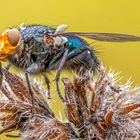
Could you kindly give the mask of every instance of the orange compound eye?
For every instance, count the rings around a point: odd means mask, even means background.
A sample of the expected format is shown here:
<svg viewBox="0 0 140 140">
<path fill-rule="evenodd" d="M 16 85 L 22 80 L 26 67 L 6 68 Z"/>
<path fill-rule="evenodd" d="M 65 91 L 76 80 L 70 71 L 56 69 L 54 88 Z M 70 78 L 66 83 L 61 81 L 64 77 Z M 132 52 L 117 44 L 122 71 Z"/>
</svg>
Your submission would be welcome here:
<svg viewBox="0 0 140 140">
<path fill-rule="evenodd" d="M 7 30 L 0 35 L 0 59 L 6 58 L 5 57 L 9 54 L 15 54 L 16 52 L 17 45 L 20 40 L 20 32 L 16 29 L 9 29 L 11 30 Z"/>
<path fill-rule="evenodd" d="M 16 46 L 18 43 L 20 39 L 20 32 L 16 29 L 13 29 L 9 30 L 7 35 L 9 43 L 13 46 Z"/>
</svg>

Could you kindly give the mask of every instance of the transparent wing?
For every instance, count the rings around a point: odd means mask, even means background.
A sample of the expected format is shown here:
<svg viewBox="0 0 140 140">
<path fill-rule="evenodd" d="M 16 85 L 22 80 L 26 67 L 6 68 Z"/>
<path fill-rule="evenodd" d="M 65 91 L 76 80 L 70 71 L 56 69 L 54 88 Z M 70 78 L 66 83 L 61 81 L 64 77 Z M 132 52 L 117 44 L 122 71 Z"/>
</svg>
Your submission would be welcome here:
<svg viewBox="0 0 140 140">
<path fill-rule="evenodd" d="M 66 32 L 68 33 L 64 33 L 67 34 L 76 35 L 81 36 L 92 39 L 100 41 L 111 42 L 121 42 L 136 41 L 140 41 L 140 37 L 132 35 L 123 34 L 113 33 L 94 33 L 90 32 L 92 33 L 82 32 Z"/>
</svg>

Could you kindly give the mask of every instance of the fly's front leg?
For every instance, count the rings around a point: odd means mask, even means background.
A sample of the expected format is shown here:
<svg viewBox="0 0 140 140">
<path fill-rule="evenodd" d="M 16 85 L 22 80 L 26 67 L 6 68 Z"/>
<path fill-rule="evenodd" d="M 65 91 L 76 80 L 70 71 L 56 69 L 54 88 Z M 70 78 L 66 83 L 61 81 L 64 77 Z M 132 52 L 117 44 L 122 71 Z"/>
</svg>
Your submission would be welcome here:
<svg viewBox="0 0 140 140">
<path fill-rule="evenodd" d="M 3 78 L 2 65 L 1 61 L 0 63 L 0 86 L 1 88 Z M 10 62 L 5 68 L 8 70 L 9 70 L 12 65 Z"/>
<path fill-rule="evenodd" d="M 57 91 L 60 98 L 64 103 L 65 101 L 61 93 L 59 86 L 59 82 L 60 74 L 62 70 L 64 65 L 67 58 L 68 53 L 68 49 L 66 50 L 65 51 L 63 57 L 58 68 L 57 73 L 55 78 Z"/>
<path fill-rule="evenodd" d="M 0 88 L 2 85 L 3 76 L 2 67 L 2 63 L 0 61 Z"/>
<path fill-rule="evenodd" d="M 25 72 L 25 76 L 27 84 L 29 91 L 30 97 L 31 95 L 32 108 L 32 117 L 34 117 L 35 105 L 34 99 L 35 101 L 32 89 L 30 84 L 29 77 L 27 72 Z"/>
<path fill-rule="evenodd" d="M 48 98 L 51 99 L 50 92 L 50 81 L 47 75 L 48 74 L 43 73 L 43 76 L 45 81 L 47 85 L 48 94 Z"/>
<path fill-rule="evenodd" d="M 7 63 L 9 64 L 5 67 L 8 71 L 11 67 L 13 65 L 10 63 Z"/>
</svg>

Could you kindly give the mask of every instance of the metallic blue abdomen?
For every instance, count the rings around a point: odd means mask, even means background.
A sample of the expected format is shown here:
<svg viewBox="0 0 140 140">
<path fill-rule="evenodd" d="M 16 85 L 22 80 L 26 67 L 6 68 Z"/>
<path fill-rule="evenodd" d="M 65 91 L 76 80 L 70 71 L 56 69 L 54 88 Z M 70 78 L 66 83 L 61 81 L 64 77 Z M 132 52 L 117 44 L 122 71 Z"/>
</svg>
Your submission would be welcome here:
<svg viewBox="0 0 140 140">
<path fill-rule="evenodd" d="M 71 50 L 72 49 L 76 49 L 87 46 L 88 45 L 87 42 L 79 37 L 70 35 L 68 35 L 64 36 L 68 39 L 68 44 L 65 46 Z"/>
</svg>

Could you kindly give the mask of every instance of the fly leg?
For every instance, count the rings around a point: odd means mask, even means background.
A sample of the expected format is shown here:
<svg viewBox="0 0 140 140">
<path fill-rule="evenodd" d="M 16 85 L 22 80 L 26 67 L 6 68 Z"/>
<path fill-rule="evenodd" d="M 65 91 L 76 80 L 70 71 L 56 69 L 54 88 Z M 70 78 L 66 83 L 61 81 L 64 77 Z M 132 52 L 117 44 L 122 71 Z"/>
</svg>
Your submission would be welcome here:
<svg viewBox="0 0 140 140">
<path fill-rule="evenodd" d="M 50 92 L 50 81 L 47 75 L 48 74 L 43 73 L 43 76 L 45 81 L 47 85 L 48 93 L 48 98 L 51 99 Z"/>
<path fill-rule="evenodd" d="M 1 61 L 0 63 L 0 86 L 1 88 L 3 78 L 2 65 Z M 8 71 L 9 70 L 12 64 L 10 63 L 5 67 Z"/>
<path fill-rule="evenodd" d="M 14 135 L 8 134 L 4 136 L 12 138 L 17 138 L 21 137 L 21 136 L 20 132 L 18 135 Z"/>
<path fill-rule="evenodd" d="M 56 83 L 56 88 L 59 96 L 62 101 L 65 102 L 65 101 L 61 93 L 59 86 L 59 82 L 60 74 L 62 70 L 64 65 L 67 58 L 68 52 L 68 48 L 64 53 L 64 54 L 61 61 L 57 71 L 55 79 Z"/>
<path fill-rule="evenodd" d="M 13 65 L 10 63 L 7 63 L 9 64 L 5 67 L 8 71 L 11 67 Z"/>
<path fill-rule="evenodd" d="M 35 45 L 30 45 L 30 46 L 27 44 L 26 43 L 25 50 L 26 53 L 25 58 L 25 63 L 26 61 L 25 69 L 26 67 L 25 76 L 26 80 L 29 92 L 29 93 L 31 97 L 32 107 L 32 112 L 31 110 L 32 114 L 31 117 L 33 118 L 35 115 L 35 100 L 32 89 L 29 78 L 28 72 L 28 68 L 32 60 L 31 61 L 31 56 L 34 46 Z M 34 70 L 34 66 L 35 65 L 31 66 L 31 71 L 33 67 Z M 33 44 L 34 42 L 34 38 L 32 38 Z M 27 64 L 27 68 L 26 66 Z"/>
<path fill-rule="evenodd" d="M 31 98 L 32 106 L 32 117 L 34 117 L 35 107 L 34 97 L 33 92 L 31 88 L 31 87 L 28 74 L 29 73 L 25 72 L 25 76 L 27 84 Z"/>
<path fill-rule="evenodd" d="M 2 63 L 0 61 L 0 88 L 2 85 L 3 76 L 2 67 Z"/>
</svg>

